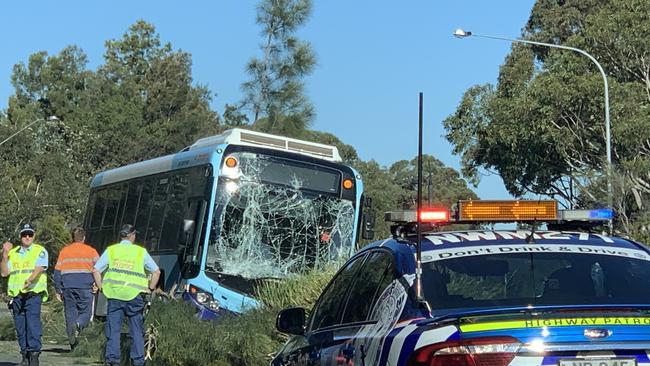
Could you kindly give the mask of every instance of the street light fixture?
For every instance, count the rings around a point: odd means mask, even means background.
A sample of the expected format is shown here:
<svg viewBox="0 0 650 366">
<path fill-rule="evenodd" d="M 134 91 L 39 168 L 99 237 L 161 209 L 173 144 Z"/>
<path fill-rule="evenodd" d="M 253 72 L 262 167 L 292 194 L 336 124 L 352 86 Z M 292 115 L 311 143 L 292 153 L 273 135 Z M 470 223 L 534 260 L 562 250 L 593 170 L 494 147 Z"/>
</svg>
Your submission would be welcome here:
<svg viewBox="0 0 650 366">
<path fill-rule="evenodd" d="M 471 36 L 476 37 L 500 40 L 516 43 L 530 44 L 552 48 L 556 48 L 574 51 L 579 53 L 589 58 L 598 68 L 602 76 L 604 84 L 605 112 L 606 144 L 607 164 L 606 168 L 607 184 L 608 207 L 613 209 L 612 174 L 611 134 L 610 129 L 610 115 L 609 102 L 608 83 L 606 75 L 602 67 L 595 58 L 584 50 L 573 47 L 534 41 L 485 35 L 475 34 L 470 31 L 466 31 L 462 29 L 456 29 L 453 34 L 456 38 L 466 38 Z M 613 223 L 611 218 L 608 223 L 610 235 L 613 231 Z"/>
<path fill-rule="evenodd" d="M 0 141 L 0 146 L 2 145 L 23 131 L 38 122 L 43 121 L 59 121 L 59 117 L 53 115 L 46 118 L 39 118 L 31 122 L 27 125 L 15 133 L 5 139 L 1 142 Z"/>
</svg>

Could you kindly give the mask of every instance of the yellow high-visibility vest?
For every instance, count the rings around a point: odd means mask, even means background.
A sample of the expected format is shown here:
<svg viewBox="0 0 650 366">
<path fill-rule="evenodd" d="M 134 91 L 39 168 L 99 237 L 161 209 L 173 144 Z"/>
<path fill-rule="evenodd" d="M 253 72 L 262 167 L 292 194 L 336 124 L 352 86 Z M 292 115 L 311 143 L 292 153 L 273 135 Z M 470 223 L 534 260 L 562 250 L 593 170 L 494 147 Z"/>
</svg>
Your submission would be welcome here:
<svg viewBox="0 0 650 366">
<path fill-rule="evenodd" d="M 47 274 L 41 273 L 32 283 L 28 288 L 24 288 L 24 283 L 34 271 L 38 259 L 41 254 L 46 249 L 39 244 L 31 244 L 30 249 L 23 255 L 19 253 L 21 246 L 12 249 L 8 255 L 8 259 L 11 264 L 10 276 L 8 282 L 8 296 L 15 297 L 22 293 L 28 293 L 30 292 L 42 294 L 42 301 L 46 301 L 48 297 L 47 286 Z"/>
<path fill-rule="evenodd" d="M 108 260 L 108 268 L 103 280 L 103 293 L 107 298 L 128 301 L 133 299 L 142 292 L 148 291 L 148 281 L 144 267 L 144 258 L 147 250 L 135 244 L 119 243 L 111 245 L 107 248 Z"/>
</svg>

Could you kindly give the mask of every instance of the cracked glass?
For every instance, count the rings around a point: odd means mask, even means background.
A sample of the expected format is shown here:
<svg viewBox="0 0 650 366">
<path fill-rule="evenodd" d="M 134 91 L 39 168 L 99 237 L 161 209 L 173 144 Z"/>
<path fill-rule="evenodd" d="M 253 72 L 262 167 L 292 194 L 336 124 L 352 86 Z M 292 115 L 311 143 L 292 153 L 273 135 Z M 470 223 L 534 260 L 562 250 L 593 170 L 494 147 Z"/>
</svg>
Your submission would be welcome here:
<svg viewBox="0 0 650 366">
<path fill-rule="evenodd" d="M 210 241 L 207 262 L 208 269 L 222 274 L 250 279 L 281 278 L 313 268 L 318 268 L 328 262 L 347 259 L 354 251 L 353 236 L 355 209 L 352 201 L 340 199 L 341 173 L 337 170 L 313 164 L 246 152 L 229 154 L 238 161 L 235 167 L 223 167 L 217 191 L 216 207 L 212 225 L 214 234 Z"/>
</svg>

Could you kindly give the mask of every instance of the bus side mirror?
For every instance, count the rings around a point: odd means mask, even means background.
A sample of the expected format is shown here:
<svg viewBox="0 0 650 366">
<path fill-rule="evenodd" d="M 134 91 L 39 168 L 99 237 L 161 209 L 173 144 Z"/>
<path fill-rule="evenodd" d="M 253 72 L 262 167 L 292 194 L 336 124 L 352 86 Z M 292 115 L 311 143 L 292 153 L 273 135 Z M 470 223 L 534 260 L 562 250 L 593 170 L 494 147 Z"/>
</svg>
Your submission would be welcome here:
<svg viewBox="0 0 650 366">
<path fill-rule="evenodd" d="M 190 233 L 194 230 L 195 222 L 194 220 L 186 219 L 184 219 L 183 222 L 183 229 L 186 234 L 189 233 Z"/>
<path fill-rule="evenodd" d="M 183 245 L 186 246 L 190 244 L 189 242 L 190 240 L 195 227 L 195 220 L 185 219 L 183 221 Z"/>
<path fill-rule="evenodd" d="M 374 236 L 375 216 L 371 211 L 372 205 L 372 199 L 369 197 L 365 197 L 363 204 L 364 207 L 363 212 L 361 226 L 362 224 L 362 231 L 361 235 L 363 240 L 373 240 Z"/>
<path fill-rule="evenodd" d="M 374 238 L 374 229 L 375 219 L 373 214 L 371 213 L 365 213 L 363 214 L 362 223 L 362 239 L 367 240 L 373 240 Z"/>
</svg>

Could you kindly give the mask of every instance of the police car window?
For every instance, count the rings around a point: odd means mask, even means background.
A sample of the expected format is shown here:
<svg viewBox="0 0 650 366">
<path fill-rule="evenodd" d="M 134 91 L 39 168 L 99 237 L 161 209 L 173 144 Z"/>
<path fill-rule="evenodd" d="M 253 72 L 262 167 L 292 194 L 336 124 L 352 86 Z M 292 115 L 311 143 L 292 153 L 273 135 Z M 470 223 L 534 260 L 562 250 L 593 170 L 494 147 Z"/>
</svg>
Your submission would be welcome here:
<svg viewBox="0 0 650 366">
<path fill-rule="evenodd" d="M 382 251 L 370 254 L 369 258 L 365 262 L 363 266 L 358 273 L 350 291 L 343 317 L 342 324 L 364 321 L 366 321 L 379 293 L 389 285 L 393 278 L 392 256 L 386 252 Z"/>
<path fill-rule="evenodd" d="M 440 260 L 424 264 L 423 285 L 423 292 L 430 305 L 435 309 L 461 308 L 466 307 L 521 306 L 540 304 L 560 305 L 587 304 L 646 303 L 650 302 L 650 261 L 639 259 L 608 255 L 552 253 L 519 253 L 515 254 L 488 255 Z"/>
<path fill-rule="evenodd" d="M 341 320 L 341 312 L 353 281 L 366 256 L 361 256 L 350 263 L 337 274 L 320 298 L 314 310 L 311 323 L 311 329 L 314 330 L 339 324 Z"/>
</svg>

